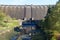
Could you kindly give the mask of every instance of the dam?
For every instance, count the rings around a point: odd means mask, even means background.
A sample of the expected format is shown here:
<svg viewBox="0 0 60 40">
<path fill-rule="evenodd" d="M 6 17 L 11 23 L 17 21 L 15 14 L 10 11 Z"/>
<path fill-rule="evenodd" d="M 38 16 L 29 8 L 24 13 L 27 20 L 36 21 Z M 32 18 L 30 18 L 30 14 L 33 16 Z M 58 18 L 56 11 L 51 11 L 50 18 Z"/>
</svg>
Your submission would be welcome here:
<svg viewBox="0 0 60 40">
<path fill-rule="evenodd" d="M 23 19 L 28 20 L 31 18 L 34 20 L 39 20 L 43 19 L 46 15 L 48 10 L 48 7 L 45 5 L 0 5 L 0 10 L 8 15 L 13 18 L 25 20 Z"/>
</svg>

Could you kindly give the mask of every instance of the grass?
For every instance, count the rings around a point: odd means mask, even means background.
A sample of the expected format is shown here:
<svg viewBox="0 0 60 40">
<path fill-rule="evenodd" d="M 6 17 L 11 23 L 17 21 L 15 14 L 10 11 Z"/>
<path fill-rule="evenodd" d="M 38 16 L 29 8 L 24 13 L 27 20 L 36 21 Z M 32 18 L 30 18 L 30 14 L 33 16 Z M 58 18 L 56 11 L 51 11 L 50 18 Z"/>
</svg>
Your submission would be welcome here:
<svg viewBox="0 0 60 40">
<path fill-rule="evenodd" d="M 6 13 L 1 12 L 1 9 L 0 12 L 0 40 L 10 40 L 10 38 L 16 34 L 18 33 L 14 31 L 14 27 L 17 26 L 19 26 L 19 21 L 14 18 L 12 18 L 8 15 L 4 14 Z"/>
<path fill-rule="evenodd" d="M 0 40 L 10 40 L 11 37 L 19 33 L 14 31 L 14 27 L 0 27 L 0 31 L 2 31 L 11 30 L 4 33 L 0 32 L 1 33 L 3 34 L 0 34 Z"/>
<path fill-rule="evenodd" d="M 6 24 L 9 26 L 5 27 L 1 27 L 0 25 L 0 34 L 1 32 L 0 36 L 0 40 L 10 40 L 10 38 L 16 34 L 18 33 L 14 31 L 14 27 L 17 26 L 19 26 L 19 24 L 17 20 L 13 20 L 15 21 L 12 21 Z M 9 30 L 11 31 L 8 31 Z M 5 32 L 6 31 L 8 32 Z M 3 33 L 4 32 L 6 33 Z"/>
<path fill-rule="evenodd" d="M 16 34 L 18 33 L 16 32 L 14 32 L 13 29 L 9 32 L 7 32 L 0 35 L 0 40 L 10 40 L 10 38 Z"/>
</svg>

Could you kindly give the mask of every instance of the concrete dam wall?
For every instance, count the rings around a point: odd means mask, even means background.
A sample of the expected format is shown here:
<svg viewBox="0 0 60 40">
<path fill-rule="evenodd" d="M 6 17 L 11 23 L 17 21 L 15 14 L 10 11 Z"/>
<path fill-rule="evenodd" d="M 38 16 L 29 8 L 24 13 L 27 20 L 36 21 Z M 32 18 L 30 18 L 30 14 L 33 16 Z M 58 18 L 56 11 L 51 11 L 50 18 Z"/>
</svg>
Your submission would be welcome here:
<svg viewBox="0 0 60 40">
<path fill-rule="evenodd" d="M 0 10 L 1 10 L 5 13 L 13 18 L 20 19 L 25 19 L 29 20 L 31 18 L 34 20 L 39 20 L 45 17 L 47 13 L 48 7 L 47 6 L 39 5 L 0 5 Z"/>
</svg>

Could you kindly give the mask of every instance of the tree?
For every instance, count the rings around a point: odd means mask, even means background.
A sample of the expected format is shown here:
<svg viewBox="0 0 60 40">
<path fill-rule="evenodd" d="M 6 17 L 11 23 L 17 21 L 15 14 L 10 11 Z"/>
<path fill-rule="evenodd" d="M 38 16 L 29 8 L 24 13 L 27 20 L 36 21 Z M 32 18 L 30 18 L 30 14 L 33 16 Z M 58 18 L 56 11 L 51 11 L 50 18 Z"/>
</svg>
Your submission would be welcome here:
<svg viewBox="0 0 60 40">
<path fill-rule="evenodd" d="M 56 3 L 57 4 L 51 7 L 49 7 L 48 13 L 46 17 L 45 16 L 44 27 L 47 29 L 45 30 L 49 30 L 50 32 L 50 30 L 54 33 L 55 32 L 56 33 L 55 31 L 57 31 L 59 34 L 60 30 L 60 0 Z M 56 34 L 54 34 L 52 34 L 54 35 Z M 48 33 L 48 32 L 47 31 L 47 33 Z"/>
<path fill-rule="evenodd" d="M 51 40 L 51 38 L 52 38 L 54 34 L 53 33 L 54 31 L 60 32 L 60 0 L 55 4 L 57 5 L 50 6 L 48 7 L 48 11 L 44 21 L 39 22 L 39 24 L 37 25 L 41 26 L 39 27 L 43 29 L 42 31 L 44 31 L 47 38 L 47 40 Z M 44 35 L 40 36 L 40 33 L 39 36 L 41 37 Z M 40 29 L 40 30 L 41 30 L 42 29 Z M 56 33 L 57 32 L 55 32 L 55 33 Z"/>
<path fill-rule="evenodd" d="M 50 9 L 51 11 L 52 12 L 48 13 L 48 16 L 45 21 L 46 21 L 48 25 L 45 25 L 49 27 L 49 29 L 56 30 L 58 30 L 60 33 L 60 2 L 58 2 L 54 7 Z"/>
</svg>

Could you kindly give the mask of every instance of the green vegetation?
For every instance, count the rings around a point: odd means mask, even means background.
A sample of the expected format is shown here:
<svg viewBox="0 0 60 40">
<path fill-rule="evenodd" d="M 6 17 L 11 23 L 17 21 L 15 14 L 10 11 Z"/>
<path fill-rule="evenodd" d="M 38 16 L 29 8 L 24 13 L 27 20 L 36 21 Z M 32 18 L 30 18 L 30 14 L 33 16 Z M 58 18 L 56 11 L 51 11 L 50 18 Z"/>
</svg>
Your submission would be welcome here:
<svg viewBox="0 0 60 40">
<path fill-rule="evenodd" d="M 16 32 L 14 32 L 14 28 L 15 26 L 19 26 L 19 24 L 18 20 L 14 19 L 16 18 L 11 18 L 10 16 L 5 14 L 6 13 L 0 12 L 0 40 L 10 40 L 10 38 L 16 34 L 18 33 Z"/>
<path fill-rule="evenodd" d="M 17 34 L 18 33 L 13 31 L 15 30 L 11 29 L 11 31 L 9 28 L 10 32 L 8 32 L 0 34 L 0 40 L 10 40 L 12 37 L 13 36 Z"/>
<path fill-rule="evenodd" d="M 45 18 L 45 20 L 41 20 L 41 22 L 39 22 L 40 30 L 43 30 L 41 31 L 45 32 L 46 37 L 45 35 L 46 39 L 47 40 L 57 40 L 58 35 L 60 38 L 59 34 L 60 36 L 60 1 L 58 1 L 55 6 L 51 6 L 53 7 L 49 6 L 48 13 Z M 40 36 L 38 37 L 38 35 L 32 38 L 35 39 L 33 38 L 37 39 L 37 38 L 40 40 L 41 40 L 40 38 L 44 35 L 41 36 L 39 33 Z M 43 40 L 45 39 L 42 39 L 42 40 Z"/>
<path fill-rule="evenodd" d="M 4 13 L 0 12 L 0 27 L 3 27 L 14 26 L 18 25 L 18 21 L 14 19 L 13 19 L 9 16 Z"/>
<path fill-rule="evenodd" d="M 56 6 L 50 9 L 51 11 L 52 12 L 48 13 L 48 17 L 46 18 L 48 22 L 48 26 L 51 28 L 48 29 L 60 31 L 60 5 L 57 4 L 60 4 L 60 3 L 57 3 Z"/>
<path fill-rule="evenodd" d="M 54 36 L 53 35 L 51 40 L 57 40 L 56 36 L 57 37 L 58 34 L 59 36 L 60 32 L 60 2 L 58 1 L 56 5 L 52 7 L 49 7 L 48 13 L 45 19 L 46 19 L 45 22 L 45 26 L 47 30 L 51 30 Z"/>
</svg>

